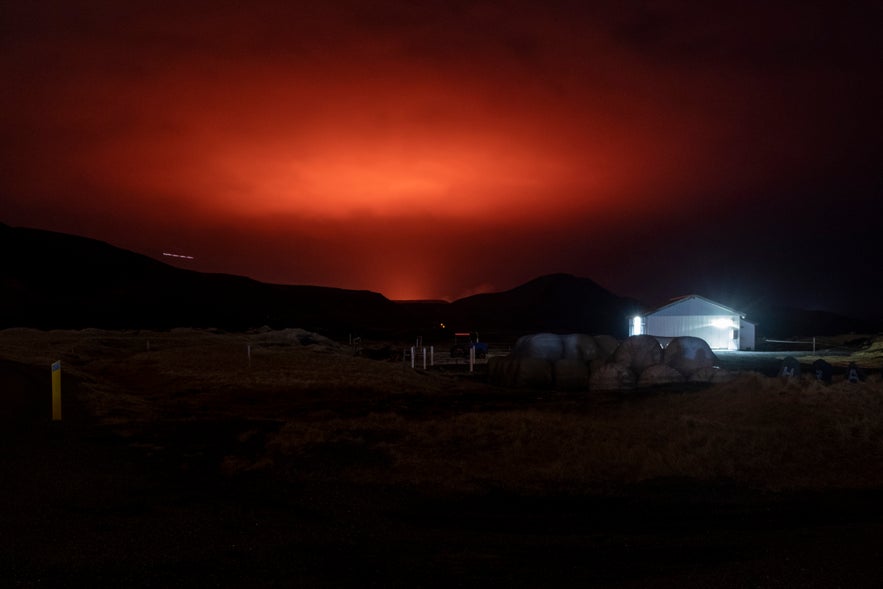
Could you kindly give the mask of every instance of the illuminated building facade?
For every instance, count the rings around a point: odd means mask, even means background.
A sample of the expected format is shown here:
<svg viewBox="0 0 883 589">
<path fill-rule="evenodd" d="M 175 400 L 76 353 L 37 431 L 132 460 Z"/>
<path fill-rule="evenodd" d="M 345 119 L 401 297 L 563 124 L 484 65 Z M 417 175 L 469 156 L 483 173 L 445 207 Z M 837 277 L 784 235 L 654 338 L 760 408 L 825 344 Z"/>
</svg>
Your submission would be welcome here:
<svg viewBox="0 0 883 589">
<path fill-rule="evenodd" d="M 686 336 L 698 337 L 705 340 L 712 349 L 725 350 L 752 350 L 755 346 L 755 324 L 745 319 L 744 314 L 726 306 L 697 295 L 688 295 L 674 300 L 670 303 L 646 315 L 629 318 L 629 335 L 639 335 L 644 334 L 656 337 L 665 346 L 671 338 Z"/>
</svg>

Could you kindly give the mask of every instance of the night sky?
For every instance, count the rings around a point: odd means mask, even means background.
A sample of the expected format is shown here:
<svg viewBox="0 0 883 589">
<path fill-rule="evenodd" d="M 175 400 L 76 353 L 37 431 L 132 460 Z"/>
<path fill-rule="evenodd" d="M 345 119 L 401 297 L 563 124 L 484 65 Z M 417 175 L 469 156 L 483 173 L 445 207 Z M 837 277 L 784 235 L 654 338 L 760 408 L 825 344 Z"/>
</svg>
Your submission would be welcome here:
<svg viewBox="0 0 883 589">
<path fill-rule="evenodd" d="M 262 281 L 376 290 L 393 299 L 446 298 L 509 289 L 545 273 L 565 272 L 588 277 L 614 292 L 653 304 L 696 292 L 744 310 L 762 302 L 877 316 L 883 306 L 883 272 L 880 261 L 883 173 L 883 5 L 879 2 L 612 2 L 423 2 L 330 0 L 319 2 L 100 2 L 35 0 L 0 6 L 0 222 L 94 237 L 190 269 L 246 275 Z M 193 260 L 163 257 L 163 252 L 194 256 Z"/>
</svg>

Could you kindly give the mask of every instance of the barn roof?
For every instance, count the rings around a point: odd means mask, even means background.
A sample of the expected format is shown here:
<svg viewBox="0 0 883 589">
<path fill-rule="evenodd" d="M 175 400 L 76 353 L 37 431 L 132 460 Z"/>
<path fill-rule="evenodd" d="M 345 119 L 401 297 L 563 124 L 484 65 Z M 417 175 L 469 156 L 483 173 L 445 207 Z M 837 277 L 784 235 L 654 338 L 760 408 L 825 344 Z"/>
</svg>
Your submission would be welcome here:
<svg viewBox="0 0 883 589">
<path fill-rule="evenodd" d="M 717 302 L 695 294 L 691 294 L 675 298 L 669 303 L 647 314 L 649 315 L 666 314 L 674 308 L 683 305 L 688 304 L 692 301 L 696 301 L 700 303 L 718 308 L 721 313 L 737 315 L 743 317 L 744 313 Z"/>
</svg>

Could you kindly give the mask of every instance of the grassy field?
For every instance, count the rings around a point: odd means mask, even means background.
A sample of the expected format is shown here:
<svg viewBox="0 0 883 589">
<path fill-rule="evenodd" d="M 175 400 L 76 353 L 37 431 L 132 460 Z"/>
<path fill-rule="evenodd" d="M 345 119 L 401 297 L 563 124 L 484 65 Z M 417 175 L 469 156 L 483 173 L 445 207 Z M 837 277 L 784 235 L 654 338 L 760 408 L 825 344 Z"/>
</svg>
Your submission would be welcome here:
<svg viewBox="0 0 883 589">
<path fill-rule="evenodd" d="M 355 356 L 351 347 L 297 329 L 238 333 L 183 329 L 164 332 L 52 331 L 0 330 L 0 419 L 7 441 L 0 449 L 0 587 L 244 587 L 267 586 L 338 587 L 540 587 L 880 587 L 883 573 L 883 385 L 877 370 L 863 383 L 847 383 L 839 373 L 829 386 L 804 377 L 785 380 L 746 370 L 729 383 L 710 386 L 686 385 L 613 393 L 505 389 L 488 386 L 484 373 L 448 366 L 427 371 L 410 369 L 409 363 Z M 50 363 L 62 361 L 63 422 L 50 422 Z M 856 349 L 866 368 L 879 354 L 879 341 Z"/>
<path fill-rule="evenodd" d="M 784 380 L 746 371 L 727 384 L 608 393 L 511 390 L 487 386 L 480 374 L 414 370 L 402 363 L 358 358 L 348 346 L 297 329 L 236 334 L 183 329 L 166 332 L 48 331 L 12 329 L 0 332 L 0 358 L 46 368 L 61 359 L 64 379 L 77 379 L 79 396 L 93 418 L 146 452 L 217 471 L 228 477 L 257 472 L 292 481 L 336 481 L 356 484 L 404 486 L 429 493 L 471 494 L 496 490 L 529 495 L 607 493 L 652 481 L 677 480 L 735 484 L 766 491 L 883 487 L 883 384 L 876 369 L 865 382 L 821 384 L 808 377 Z M 854 354 L 866 368 L 880 362 L 883 342 L 879 340 Z"/>
</svg>

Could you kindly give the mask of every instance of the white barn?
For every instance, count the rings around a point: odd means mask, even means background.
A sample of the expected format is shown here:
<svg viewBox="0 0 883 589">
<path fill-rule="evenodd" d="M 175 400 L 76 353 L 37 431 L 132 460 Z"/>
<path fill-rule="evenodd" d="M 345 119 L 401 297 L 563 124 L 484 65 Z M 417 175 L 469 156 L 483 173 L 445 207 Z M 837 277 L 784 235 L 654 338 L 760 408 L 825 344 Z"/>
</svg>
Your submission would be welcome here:
<svg viewBox="0 0 883 589">
<path fill-rule="evenodd" d="M 680 298 L 648 314 L 631 318 L 629 322 L 629 335 L 639 335 L 644 334 L 656 337 L 664 346 L 672 337 L 689 336 L 698 337 L 705 340 L 712 349 L 727 350 L 752 350 L 755 346 L 755 324 L 744 319 L 744 314 L 721 304 L 697 295 L 690 295 Z"/>
</svg>

